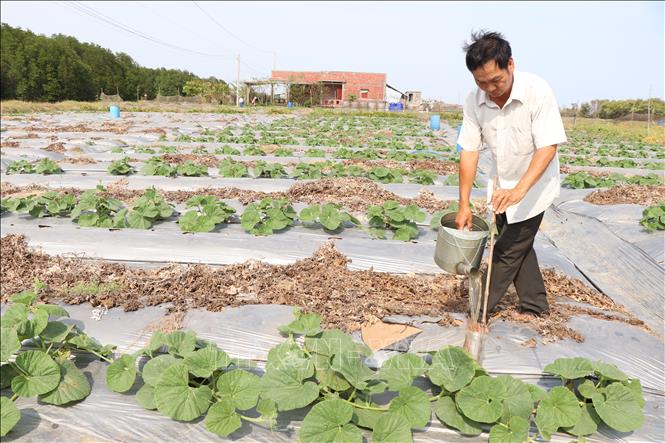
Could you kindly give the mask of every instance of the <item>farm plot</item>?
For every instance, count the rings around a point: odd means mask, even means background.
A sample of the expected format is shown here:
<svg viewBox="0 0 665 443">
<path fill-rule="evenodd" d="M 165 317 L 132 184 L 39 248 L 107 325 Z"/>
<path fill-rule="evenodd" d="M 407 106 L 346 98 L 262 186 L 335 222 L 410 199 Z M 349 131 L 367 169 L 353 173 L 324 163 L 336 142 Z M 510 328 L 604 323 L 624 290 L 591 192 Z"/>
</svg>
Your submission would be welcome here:
<svg viewBox="0 0 665 443">
<path fill-rule="evenodd" d="M 35 327 L 16 336 L 60 343 L 93 378 L 93 389 L 63 403 L 77 401 L 68 409 L 44 403 L 47 392 L 25 391 L 11 384 L 21 418 L 5 438 L 125 440 L 209 440 L 218 435 L 242 441 L 331 441 L 338 431 L 344 441 L 458 441 L 461 433 L 479 440 L 520 441 L 528 435 L 559 439 L 587 435 L 587 441 L 657 440 L 665 429 L 662 417 L 663 343 L 663 256 L 660 212 L 646 207 L 659 203 L 664 191 L 661 171 L 612 175 L 607 169 L 568 178 L 555 208 L 548 212 L 535 246 L 545 277 L 552 314 L 541 319 L 519 314 L 513 288 L 493 321 L 481 368 L 461 352 L 468 299 L 467 279 L 442 272 L 433 262 L 437 220 L 457 206 L 457 158 L 450 129 L 434 133 L 416 118 L 314 113 L 300 115 L 136 113 L 114 122 L 84 113 L 11 117 L 2 121 L 2 312 L 17 320 L 5 328 L 13 331 L 22 320 Z M 379 325 L 418 332 L 405 339 L 368 348 L 368 327 Z M 31 323 L 47 309 L 36 302 L 57 303 L 69 311 L 70 320 L 51 320 L 48 332 Z M 497 395 L 501 409 L 480 417 L 465 399 L 477 395 Z M 559 386 L 561 377 L 609 391 L 596 399 Z M 634 412 L 623 421 L 608 412 L 615 391 L 625 396 L 621 407 Z M 473 195 L 473 211 L 483 216 L 483 169 Z M 561 400 L 575 405 L 569 417 L 556 418 L 547 411 Z M 614 201 L 596 192 L 634 195 L 630 205 L 597 206 Z M 331 340 L 355 354 L 353 359 L 322 350 Z M 514 405 L 498 392 L 507 389 L 524 394 Z M 50 330 L 78 325 L 56 341 Z M 449 380 L 444 373 L 452 370 L 472 375 Z M 572 376 L 567 365 L 582 365 L 588 369 Z M 628 193 L 611 186 L 635 187 Z"/>
</svg>

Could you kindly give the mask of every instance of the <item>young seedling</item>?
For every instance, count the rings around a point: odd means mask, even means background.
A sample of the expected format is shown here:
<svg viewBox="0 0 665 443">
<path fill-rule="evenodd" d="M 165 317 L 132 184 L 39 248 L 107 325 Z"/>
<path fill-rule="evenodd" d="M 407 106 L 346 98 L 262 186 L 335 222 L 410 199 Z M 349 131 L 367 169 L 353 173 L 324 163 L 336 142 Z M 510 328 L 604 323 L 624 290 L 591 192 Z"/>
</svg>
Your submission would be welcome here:
<svg viewBox="0 0 665 443">
<path fill-rule="evenodd" d="M 282 230 L 293 224 L 297 214 L 287 199 L 273 199 L 267 197 L 258 202 L 249 204 L 245 209 L 241 217 L 241 225 L 245 231 L 255 235 L 269 235 L 276 231 Z"/>
<path fill-rule="evenodd" d="M 352 223 L 355 225 L 360 225 L 360 221 L 347 212 L 340 210 L 341 206 L 340 204 L 327 203 L 323 205 L 312 205 L 302 209 L 299 216 L 299 219 L 304 222 L 318 223 L 324 227 L 327 231 L 335 231 L 343 227 L 346 222 Z"/>
<path fill-rule="evenodd" d="M 281 178 L 287 176 L 286 172 L 281 164 L 277 163 L 268 163 L 260 160 L 255 163 L 255 167 L 252 169 L 252 173 L 253 177 L 260 178 Z"/>
<path fill-rule="evenodd" d="M 178 221 L 180 229 L 185 232 L 208 232 L 213 231 L 218 224 L 228 222 L 229 218 L 237 211 L 225 203 L 214 196 L 208 195 L 202 196 L 194 196 L 187 200 L 186 205 L 187 208 L 195 208 L 182 215 Z"/>
<path fill-rule="evenodd" d="M 419 233 L 416 223 L 424 221 L 425 217 L 425 213 L 419 210 L 417 206 L 412 204 L 405 206 L 400 206 L 398 202 L 391 200 L 387 200 L 382 206 L 372 205 L 368 208 L 367 214 L 369 221 L 369 232 L 373 237 L 385 239 L 386 235 L 386 230 L 394 231 L 393 238 L 395 240 L 409 241 L 418 237 Z"/>
<path fill-rule="evenodd" d="M 196 163 L 190 160 L 177 166 L 177 173 L 178 175 L 194 177 L 201 176 L 208 176 L 208 167 L 204 165 Z"/>
<path fill-rule="evenodd" d="M 129 156 L 119 160 L 114 161 L 108 166 L 107 171 L 112 175 L 129 175 L 134 173 L 134 169 L 129 163 Z"/>
<path fill-rule="evenodd" d="M 219 163 L 219 174 L 224 177 L 231 177 L 235 178 L 248 176 L 248 170 L 246 166 L 242 163 L 238 161 L 234 161 L 232 158 L 227 158 Z"/>
</svg>

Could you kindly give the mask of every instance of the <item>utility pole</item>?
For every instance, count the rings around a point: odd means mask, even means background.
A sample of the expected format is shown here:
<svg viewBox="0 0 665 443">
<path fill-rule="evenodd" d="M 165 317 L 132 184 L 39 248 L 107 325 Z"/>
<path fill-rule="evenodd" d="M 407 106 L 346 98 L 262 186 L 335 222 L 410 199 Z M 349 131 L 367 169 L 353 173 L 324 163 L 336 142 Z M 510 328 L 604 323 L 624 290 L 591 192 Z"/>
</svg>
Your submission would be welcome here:
<svg viewBox="0 0 665 443">
<path fill-rule="evenodd" d="M 650 111 L 651 93 L 651 84 L 649 87 L 649 92 L 647 114 L 647 136 L 649 136 L 650 130 L 650 123 L 651 115 Z"/>
<path fill-rule="evenodd" d="M 273 52 L 273 71 L 275 71 L 276 70 L 277 56 L 276 52 L 277 51 Z"/>
<path fill-rule="evenodd" d="M 236 106 L 239 107 L 240 101 L 239 103 L 240 91 L 240 85 L 239 87 L 240 79 L 240 55 L 238 54 L 236 58 Z"/>
</svg>

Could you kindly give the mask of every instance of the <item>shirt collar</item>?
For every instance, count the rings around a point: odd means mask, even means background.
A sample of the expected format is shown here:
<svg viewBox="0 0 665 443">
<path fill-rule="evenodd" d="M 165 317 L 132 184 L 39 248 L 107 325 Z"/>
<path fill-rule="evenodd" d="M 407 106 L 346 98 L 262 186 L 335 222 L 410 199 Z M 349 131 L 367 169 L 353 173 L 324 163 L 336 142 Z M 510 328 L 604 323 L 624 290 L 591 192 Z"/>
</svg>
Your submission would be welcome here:
<svg viewBox="0 0 665 443">
<path fill-rule="evenodd" d="M 506 103 L 504 107 L 514 100 L 520 101 L 523 104 L 526 97 L 525 85 L 520 72 L 515 69 L 514 74 L 513 83 L 510 96 Z M 491 107 L 497 107 L 496 103 L 492 102 L 491 100 L 485 92 L 479 89 L 478 88 L 477 101 L 478 106 L 485 104 Z"/>
</svg>

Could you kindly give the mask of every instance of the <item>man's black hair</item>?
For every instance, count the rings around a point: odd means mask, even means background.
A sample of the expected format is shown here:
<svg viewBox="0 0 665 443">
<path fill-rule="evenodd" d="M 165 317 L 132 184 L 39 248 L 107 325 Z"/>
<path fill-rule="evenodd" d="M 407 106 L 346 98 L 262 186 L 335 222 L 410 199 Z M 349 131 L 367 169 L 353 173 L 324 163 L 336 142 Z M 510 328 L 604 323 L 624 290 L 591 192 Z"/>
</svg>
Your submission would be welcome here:
<svg viewBox="0 0 665 443">
<path fill-rule="evenodd" d="M 466 64 L 468 69 L 472 72 L 494 59 L 500 69 L 507 69 L 508 62 L 512 55 L 510 44 L 500 32 L 482 31 L 472 33 L 472 39 L 470 43 L 465 43 L 463 49 L 466 53 Z"/>
</svg>

